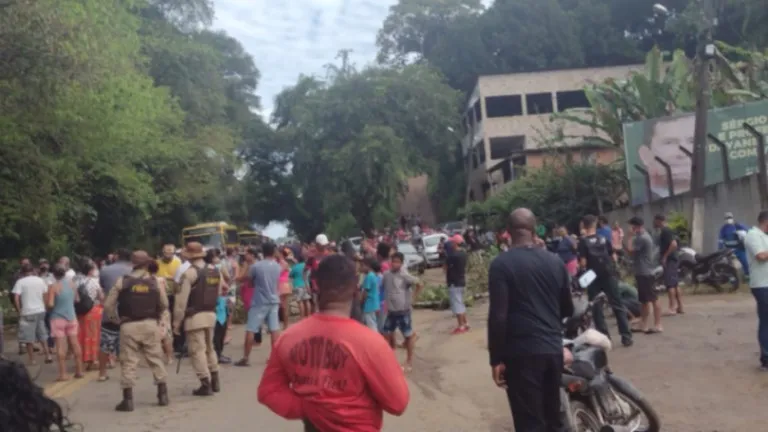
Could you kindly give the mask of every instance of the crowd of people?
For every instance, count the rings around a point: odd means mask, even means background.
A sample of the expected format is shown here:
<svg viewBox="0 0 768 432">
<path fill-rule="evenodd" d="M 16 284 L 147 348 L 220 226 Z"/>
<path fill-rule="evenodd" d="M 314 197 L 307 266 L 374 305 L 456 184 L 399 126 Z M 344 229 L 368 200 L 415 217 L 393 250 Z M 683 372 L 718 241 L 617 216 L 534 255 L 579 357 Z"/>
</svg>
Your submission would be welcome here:
<svg viewBox="0 0 768 432">
<path fill-rule="evenodd" d="M 158 389 L 158 405 L 169 404 L 166 367 L 176 352 L 187 355 L 201 384 L 192 394 L 206 397 L 222 391 L 218 365 L 232 362 L 223 353 L 236 304 L 242 302 L 246 323 L 244 349 L 235 366 L 248 367 L 252 349 L 260 344 L 264 328 L 271 336 L 271 352 L 257 392 L 259 401 L 284 418 L 303 420 L 306 431 L 329 430 L 376 431 L 382 428 L 382 410 L 399 416 L 410 401 L 405 375 L 412 369 L 416 338 L 412 321 L 413 300 L 424 285 L 408 271 L 395 242 L 369 235 L 357 250 L 342 243 L 338 248 L 322 233 L 309 245 L 267 243 L 243 251 L 208 249 L 195 242 L 188 243 L 177 257 L 175 245 L 165 245 L 156 260 L 144 251 L 119 250 L 102 265 L 86 258 L 72 270 L 65 256 L 51 269 L 44 259 L 36 270 L 24 259 L 13 292 L 20 317 L 19 342 L 30 363 L 36 362 L 38 350 L 48 364 L 57 356 L 60 380 L 70 379 L 65 363 L 68 355 L 74 359 L 74 378 L 81 378 L 84 370 L 99 367 L 101 381 L 107 381 L 110 361 L 119 354 L 123 395 L 117 411 L 133 411 L 133 389 L 140 359 L 148 362 Z M 493 381 L 506 391 L 517 431 L 556 430 L 563 426 L 560 410 L 560 377 L 570 355 L 562 346 L 562 319 L 573 314 L 573 292 L 585 288 L 589 300 L 604 292 L 614 313 L 623 346 L 632 346 L 635 331 L 651 335 L 663 331 L 653 272 L 659 263 L 663 267 L 663 282 L 669 294 L 668 316 L 684 313 L 677 277 L 678 239 L 661 214 L 654 218 L 655 239 L 640 217 L 628 220 L 629 237 L 618 223 L 590 215 L 582 217 L 578 236 L 569 235 L 565 227 L 556 227 L 551 237 L 541 239 L 534 214 L 525 208 L 511 212 L 507 230 L 492 236 L 502 250 L 489 267 L 488 345 Z M 461 334 L 470 330 L 463 301 L 468 253 L 473 249 L 462 235 L 453 235 L 441 246 L 451 309 L 458 323 L 452 334 Z M 760 307 L 768 263 L 768 213 L 764 212 L 746 236 L 745 253 L 753 270 L 752 287 Z M 623 253 L 631 257 L 635 288 L 620 280 L 616 264 Z M 759 308 L 762 365 L 768 357 L 765 311 Z M 610 336 L 601 306 L 593 309 L 595 329 Z M 401 365 L 394 353 L 396 331 L 402 333 L 407 354 Z M 586 272 L 594 272 L 594 279 L 584 287 L 575 282 Z M 633 292 L 639 308 L 627 307 L 625 292 Z M 299 316 L 292 318 L 291 305 L 295 304 Z"/>
</svg>

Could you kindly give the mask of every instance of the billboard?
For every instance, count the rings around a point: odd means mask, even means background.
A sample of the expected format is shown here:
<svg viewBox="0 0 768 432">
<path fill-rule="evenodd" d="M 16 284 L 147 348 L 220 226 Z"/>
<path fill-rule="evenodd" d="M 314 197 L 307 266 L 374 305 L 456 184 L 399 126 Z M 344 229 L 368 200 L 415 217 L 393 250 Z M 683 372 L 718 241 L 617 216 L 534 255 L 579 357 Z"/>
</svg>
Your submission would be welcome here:
<svg viewBox="0 0 768 432">
<path fill-rule="evenodd" d="M 690 190 L 693 142 L 695 118 L 693 113 L 624 124 L 625 157 L 632 204 L 636 205 L 669 196 L 669 187 L 667 169 L 660 159 L 668 164 L 671 170 L 674 195 L 682 194 Z M 746 122 L 765 136 L 768 132 L 768 99 L 729 107 L 710 110 L 708 114 L 708 132 L 725 144 L 730 176 L 733 179 L 757 172 L 757 140 L 742 125 Z M 708 138 L 706 149 L 705 184 L 710 185 L 724 181 L 721 148 Z M 650 180 L 650 198 L 647 191 L 645 175 L 643 171 L 647 172 Z"/>
</svg>

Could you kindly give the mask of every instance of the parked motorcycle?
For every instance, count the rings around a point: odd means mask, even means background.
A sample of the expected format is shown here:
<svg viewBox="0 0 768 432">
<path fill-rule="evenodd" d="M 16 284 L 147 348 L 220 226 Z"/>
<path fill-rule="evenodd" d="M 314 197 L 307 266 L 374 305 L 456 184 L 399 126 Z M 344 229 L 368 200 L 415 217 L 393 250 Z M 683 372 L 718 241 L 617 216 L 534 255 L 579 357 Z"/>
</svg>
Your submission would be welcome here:
<svg viewBox="0 0 768 432">
<path fill-rule="evenodd" d="M 622 431 L 620 432 L 657 432 L 661 430 L 660 418 L 648 401 L 630 382 L 614 374 L 609 367 L 607 353 L 610 348 L 610 342 L 607 337 L 593 329 L 589 329 L 574 340 L 563 340 L 564 345 L 573 352 L 573 362 L 566 366 L 562 376 L 561 400 L 567 429 L 578 432 Z"/>
<path fill-rule="evenodd" d="M 702 255 L 698 254 L 692 249 L 688 247 L 682 247 L 679 252 L 679 276 L 682 283 L 694 286 L 694 293 L 698 286 L 703 283 L 711 286 L 718 292 L 734 292 L 738 290 L 740 285 L 740 280 L 738 271 L 733 264 L 734 256 L 733 250 L 729 249 L 722 249 L 707 255 Z"/>
</svg>

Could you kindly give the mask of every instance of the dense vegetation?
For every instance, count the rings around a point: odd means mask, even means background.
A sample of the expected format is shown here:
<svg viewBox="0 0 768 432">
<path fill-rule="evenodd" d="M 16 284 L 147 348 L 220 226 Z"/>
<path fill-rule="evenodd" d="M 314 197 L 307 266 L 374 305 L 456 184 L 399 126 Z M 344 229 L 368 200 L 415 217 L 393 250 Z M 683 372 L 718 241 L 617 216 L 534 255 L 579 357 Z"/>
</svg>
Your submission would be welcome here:
<svg viewBox="0 0 768 432">
<path fill-rule="evenodd" d="M 695 41 L 696 1 L 672 0 L 665 3 L 673 14 L 667 19 L 652 16 L 652 0 L 499 0 L 486 10 L 478 0 L 400 0 L 391 10 L 378 35 L 379 64 L 365 67 L 349 64 L 344 50 L 326 78 L 305 77 L 278 96 L 270 125 L 259 114 L 260 103 L 256 94 L 260 73 L 254 61 L 238 41 L 209 27 L 214 13 L 212 0 L 1 0 L 0 5 L 0 211 L 0 274 L 21 256 L 50 257 L 63 253 L 102 254 L 121 244 L 155 249 L 163 241 L 177 241 L 181 227 L 202 221 L 229 220 L 239 225 L 284 220 L 304 239 L 324 230 L 338 236 L 392 221 L 406 176 L 429 173 L 433 203 L 441 220 L 454 217 L 463 203 L 465 174 L 455 131 L 463 97 L 480 74 L 639 63 L 655 43 L 665 50 L 684 49 L 690 56 Z M 729 44 L 752 50 L 732 53 L 743 60 L 766 64 L 756 50 L 768 44 L 767 10 L 759 0 L 724 0 L 715 37 Z M 558 197 L 544 191 L 554 185 L 533 177 L 518 187 L 534 188 L 542 203 Z M 758 81 L 742 79 L 742 91 L 763 98 L 767 89 Z M 574 167 L 566 172 L 586 178 L 615 174 Z M 506 201 L 487 204 L 500 209 L 513 203 Z M 532 193 L 516 193 L 515 204 Z"/>
</svg>

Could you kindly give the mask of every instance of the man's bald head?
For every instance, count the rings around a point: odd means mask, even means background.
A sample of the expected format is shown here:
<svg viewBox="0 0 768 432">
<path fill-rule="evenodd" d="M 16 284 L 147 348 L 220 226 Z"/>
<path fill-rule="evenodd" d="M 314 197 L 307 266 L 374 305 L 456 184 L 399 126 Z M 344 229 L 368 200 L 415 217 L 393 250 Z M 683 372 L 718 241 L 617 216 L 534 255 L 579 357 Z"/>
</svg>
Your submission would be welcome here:
<svg viewBox="0 0 768 432">
<path fill-rule="evenodd" d="M 510 213 L 508 222 L 510 231 L 518 231 L 522 230 L 526 231 L 535 232 L 536 222 L 536 218 L 532 211 L 526 208 L 519 208 L 514 210 Z"/>
</svg>

